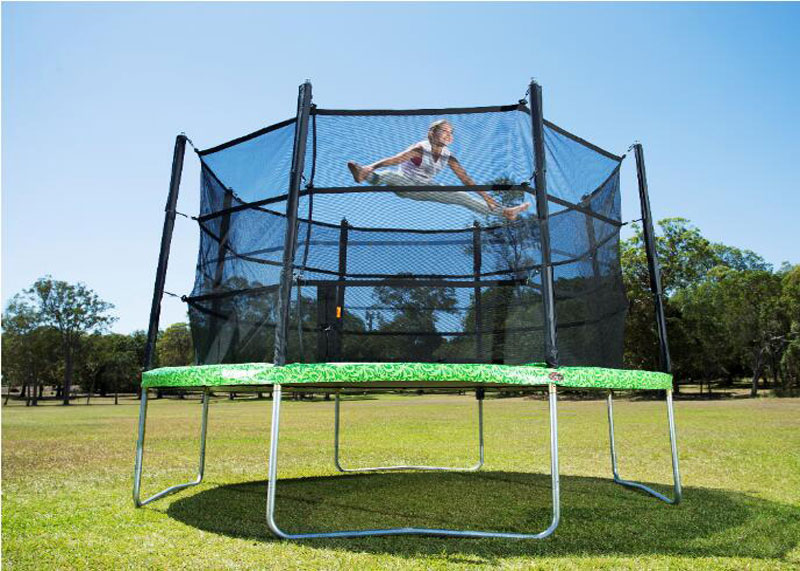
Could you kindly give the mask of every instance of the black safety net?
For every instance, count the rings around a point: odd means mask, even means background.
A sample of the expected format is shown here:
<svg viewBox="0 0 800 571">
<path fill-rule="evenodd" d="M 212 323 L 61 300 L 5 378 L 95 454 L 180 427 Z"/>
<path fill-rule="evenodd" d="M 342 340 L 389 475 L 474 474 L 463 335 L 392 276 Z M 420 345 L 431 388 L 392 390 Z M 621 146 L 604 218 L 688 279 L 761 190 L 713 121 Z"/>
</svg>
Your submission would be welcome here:
<svg viewBox="0 0 800 571">
<path fill-rule="evenodd" d="M 488 108 L 402 111 L 344 111 L 312 109 L 297 215 L 287 336 L 287 362 L 386 361 L 526 363 L 545 360 L 540 227 L 536 211 L 531 116 L 525 104 Z M 200 247 L 194 288 L 188 300 L 197 363 L 272 361 L 278 320 L 278 300 L 287 226 L 287 203 L 296 121 L 289 120 L 200 153 L 201 163 Z M 620 220 L 619 169 L 621 159 L 545 121 L 548 204 L 560 364 L 620 367 L 626 302 L 622 284 L 618 248 Z"/>
</svg>

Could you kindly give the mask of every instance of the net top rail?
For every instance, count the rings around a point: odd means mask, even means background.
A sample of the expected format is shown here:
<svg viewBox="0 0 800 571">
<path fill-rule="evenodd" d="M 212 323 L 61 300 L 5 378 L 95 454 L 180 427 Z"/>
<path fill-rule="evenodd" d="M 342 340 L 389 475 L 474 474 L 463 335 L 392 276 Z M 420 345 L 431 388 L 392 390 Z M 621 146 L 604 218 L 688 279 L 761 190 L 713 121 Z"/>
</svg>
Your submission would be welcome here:
<svg viewBox="0 0 800 571">
<path fill-rule="evenodd" d="M 525 103 L 521 102 L 517 104 L 452 108 L 427 108 L 398 110 L 394 109 L 324 109 L 313 106 L 310 115 L 349 116 L 390 116 L 462 114 L 473 113 L 488 113 L 520 111 L 529 115 L 531 110 Z M 296 122 L 296 118 L 290 118 L 242 136 L 206 149 L 196 151 L 201 157 L 215 153 L 286 126 L 292 125 Z M 545 126 L 613 160 L 620 162 L 624 159 L 624 155 L 617 155 L 578 136 L 550 121 L 544 119 Z"/>
</svg>

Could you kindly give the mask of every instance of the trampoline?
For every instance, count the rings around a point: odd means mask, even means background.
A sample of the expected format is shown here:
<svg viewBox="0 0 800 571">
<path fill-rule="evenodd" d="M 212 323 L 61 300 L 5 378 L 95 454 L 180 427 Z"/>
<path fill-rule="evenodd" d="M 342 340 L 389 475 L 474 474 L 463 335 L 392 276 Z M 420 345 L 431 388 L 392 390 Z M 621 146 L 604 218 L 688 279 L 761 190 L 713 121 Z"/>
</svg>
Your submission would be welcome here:
<svg viewBox="0 0 800 571">
<path fill-rule="evenodd" d="M 201 202 L 199 215 L 200 243 L 194 289 L 181 299 L 188 305 L 196 365 L 152 369 L 154 352 L 187 137 L 177 136 L 145 355 L 133 494 L 137 508 L 203 481 L 210 391 L 272 391 L 272 406 L 266 520 L 274 535 L 287 539 L 384 535 L 420 535 L 538 539 L 551 535 L 560 521 L 557 388 L 594 389 L 606 392 L 612 480 L 676 505 L 681 498 L 669 355 L 642 146 L 634 144 L 643 225 L 659 343 L 660 372 L 622 369 L 622 350 L 626 304 L 619 257 L 620 169 L 623 159 L 543 119 L 541 86 L 532 80 L 525 98 L 508 106 L 403 110 L 328 110 L 313 105 L 309 81 L 300 86 L 296 117 L 197 153 L 201 166 Z M 486 391 L 548 391 L 553 519 L 543 531 L 527 533 L 411 527 L 302 533 L 285 533 L 275 520 L 280 412 L 283 391 L 334 393 L 334 465 L 341 472 L 480 470 L 484 464 L 483 404 Z M 411 465 L 344 467 L 339 455 L 340 393 L 349 390 L 442 389 L 475 391 L 478 420 L 477 462 L 463 467 Z M 203 394 L 198 477 L 142 499 L 141 486 L 149 389 L 199 390 Z M 620 476 L 615 449 L 613 401 L 614 390 L 665 390 L 673 479 L 672 497 Z"/>
</svg>

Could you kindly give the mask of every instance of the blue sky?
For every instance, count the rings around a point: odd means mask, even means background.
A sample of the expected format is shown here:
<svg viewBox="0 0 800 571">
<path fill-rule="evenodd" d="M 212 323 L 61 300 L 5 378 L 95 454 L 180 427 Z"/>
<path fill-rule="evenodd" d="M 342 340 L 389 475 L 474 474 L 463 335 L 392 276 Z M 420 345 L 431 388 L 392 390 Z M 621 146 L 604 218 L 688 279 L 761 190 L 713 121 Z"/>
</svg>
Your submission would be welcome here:
<svg viewBox="0 0 800 571">
<path fill-rule="evenodd" d="M 612 152 L 623 153 L 635 138 L 644 143 L 654 217 L 686 216 L 710 239 L 757 252 L 777 266 L 784 261 L 800 263 L 800 176 L 798 172 L 800 112 L 800 33 L 800 4 L 521 4 L 382 4 L 2 3 L 2 302 L 47 273 L 66 281 L 83 281 L 116 307 L 116 332 L 146 329 L 175 135 L 183 130 L 202 149 L 294 115 L 298 84 L 310 77 L 318 105 L 331 108 L 405 108 L 508 104 L 522 97 L 531 76 L 543 85 L 546 117 Z M 192 288 L 198 234 L 195 223 L 178 218 L 166 289 L 185 294 Z M 197 161 L 189 154 L 178 209 L 192 215 L 198 209 Z M 638 218 L 634 165 L 628 159 L 623 170 L 623 219 Z M 185 319 L 183 303 L 165 298 L 161 325 Z"/>
</svg>

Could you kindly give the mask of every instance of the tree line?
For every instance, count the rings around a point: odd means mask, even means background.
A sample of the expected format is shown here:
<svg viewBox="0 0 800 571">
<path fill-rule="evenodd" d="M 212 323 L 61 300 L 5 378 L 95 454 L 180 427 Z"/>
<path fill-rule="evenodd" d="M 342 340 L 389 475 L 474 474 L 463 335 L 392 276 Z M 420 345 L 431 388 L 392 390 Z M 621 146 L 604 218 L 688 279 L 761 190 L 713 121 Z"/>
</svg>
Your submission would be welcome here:
<svg viewBox="0 0 800 571">
<path fill-rule="evenodd" d="M 146 332 L 139 330 L 129 334 L 109 333 L 108 329 L 117 319 L 110 313 L 114 306 L 101 300 L 98 295 L 82 283 L 72 284 L 46 276 L 39 279 L 29 288 L 15 295 L 5 308 L 2 320 L 2 383 L 7 386 L 6 402 L 14 389 L 19 389 L 19 394 L 30 405 L 37 405 L 47 387 L 51 387 L 66 406 L 78 388 L 90 398 L 94 395 L 107 396 L 113 393 L 116 405 L 120 393 L 138 393 L 146 342 Z M 173 366 L 189 364 L 194 359 L 189 326 L 185 323 L 176 323 L 159 332 L 156 356 L 157 366 Z"/>
<path fill-rule="evenodd" d="M 710 241 L 686 219 L 672 218 L 658 222 L 656 246 L 661 267 L 667 328 L 677 391 L 681 382 L 721 382 L 728 385 L 741 378 L 750 378 L 752 395 L 767 381 L 780 393 L 789 394 L 800 389 L 800 265 L 785 264 L 777 270 L 753 252 Z M 107 332 L 116 319 L 111 313 L 113 306 L 83 284 L 70 284 L 45 276 L 12 298 L 3 312 L 2 359 L 3 384 L 18 388 L 28 404 L 36 405 L 46 386 L 55 387 L 56 395 L 67 405 L 76 388 L 91 396 L 138 392 L 146 338 L 144 330 L 125 335 Z M 641 227 L 634 226 L 634 236 L 620 243 L 620 256 L 628 306 L 625 324 L 624 367 L 658 370 L 658 343 L 646 255 Z M 442 300 L 415 299 L 414 294 L 445 296 L 447 292 L 378 290 L 377 294 L 385 304 L 408 306 L 397 318 L 412 322 L 383 324 L 384 328 L 436 329 L 432 316 L 419 308 L 447 306 Z M 158 334 L 155 366 L 189 365 L 195 360 L 190 329 L 187 323 L 175 323 Z M 404 360 L 428 360 L 436 352 L 452 358 L 459 350 L 458 343 L 444 344 L 442 339 L 427 336 L 410 343 L 407 338 L 403 344 Z M 250 344 L 258 347 L 259 358 L 269 354 L 266 331 Z M 263 298 L 257 308 L 261 320 L 272 310 Z M 524 313 L 516 317 L 528 322 L 538 317 Z M 391 345 L 381 346 L 380 356 L 391 354 Z M 360 340 L 356 340 L 362 353 L 369 347 Z M 307 316 L 316 314 L 310 306 L 302 313 Z M 358 318 L 345 312 L 345 321 Z"/>
<path fill-rule="evenodd" d="M 743 376 L 751 380 L 751 395 L 756 396 L 761 380 L 769 380 L 778 392 L 789 393 L 800 389 L 800 265 L 783 264 L 777 271 L 758 254 L 708 240 L 685 218 L 670 218 L 658 222 L 656 247 L 661 269 L 668 337 L 677 391 L 680 382 L 699 382 L 720 381 L 728 386 Z M 626 320 L 625 363 L 627 367 L 658 370 L 658 344 L 643 236 L 641 227 L 634 227 L 634 236 L 621 243 L 621 261 L 629 308 Z"/>
</svg>

